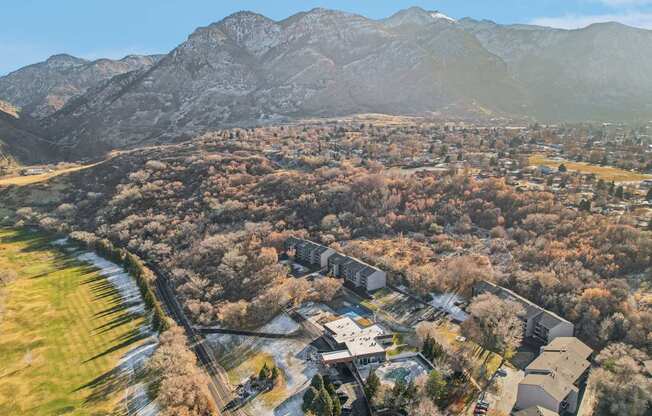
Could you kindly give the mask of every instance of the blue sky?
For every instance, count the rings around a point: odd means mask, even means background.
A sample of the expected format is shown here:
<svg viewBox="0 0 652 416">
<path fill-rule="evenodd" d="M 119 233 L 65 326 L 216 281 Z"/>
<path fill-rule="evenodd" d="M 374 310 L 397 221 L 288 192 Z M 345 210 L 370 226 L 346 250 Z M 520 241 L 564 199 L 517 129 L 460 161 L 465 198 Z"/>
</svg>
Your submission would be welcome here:
<svg viewBox="0 0 652 416">
<path fill-rule="evenodd" d="M 565 28 L 576 28 L 600 21 L 617 21 L 634 26 L 652 29 L 652 0 L 433 0 L 429 1 L 407 0 L 243 0 L 236 1 L 219 0 L 21 0 L 4 4 L 0 13 L 0 76 L 28 64 L 44 60 L 50 55 L 63 52 L 89 59 L 103 57 L 118 58 L 135 53 L 166 53 L 184 40 L 197 26 L 205 26 L 239 10 L 252 10 L 278 20 L 295 13 L 317 7 L 340 9 L 361 14 L 373 18 L 385 17 L 401 9 L 416 5 L 428 9 L 439 10 L 455 18 L 470 16 L 479 19 L 489 19 L 501 23 L 534 23 Z"/>
</svg>

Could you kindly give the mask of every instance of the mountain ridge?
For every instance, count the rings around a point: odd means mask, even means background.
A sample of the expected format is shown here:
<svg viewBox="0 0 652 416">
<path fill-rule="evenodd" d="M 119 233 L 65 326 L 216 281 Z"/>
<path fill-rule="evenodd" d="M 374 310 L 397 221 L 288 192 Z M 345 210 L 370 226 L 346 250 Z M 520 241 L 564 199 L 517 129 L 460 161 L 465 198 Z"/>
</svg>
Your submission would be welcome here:
<svg viewBox="0 0 652 416">
<path fill-rule="evenodd" d="M 40 131 L 46 131 L 49 139 L 70 148 L 73 157 L 114 148 L 181 140 L 215 128 L 260 124 L 309 117 L 329 117 L 371 112 L 404 115 L 441 115 L 479 117 L 477 109 L 482 107 L 485 117 L 528 117 L 534 120 L 560 121 L 652 119 L 652 105 L 646 97 L 652 96 L 652 32 L 618 24 L 597 24 L 573 31 L 528 25 L 504 25 L 467 18 L 455 20 L 442 13 L 414 7 L 396 13 L 384 19 L 370 19 L 357 14 L 321 8 L 317 8 L 276 21 L 255 12 L 240 11 L 191 32 L 185 41 L 161 57 L 135 57 L 129 62 L 105 60 L 87 61 L 67 55 L 53 55 L 51 65 L 56 76 L 65 68 L 75 76 L 81 67 L 93 75 L 83 83 L 61 77 L 76 88 L 61 92 L 57 86 L 36 95 L 42 100 L 57 91 L 59 101 L 20 106 L 7 97 L 8 76 L 0 77 L 0 99 L 23 108 L 21 113 L 39 119 Z M 103 72 L 96 69 L 104 65 L 110 67 Z"/>
<path fill-rule="evenodd" d="M 0 99 L 4 100 L 21 109 L 22 114 L 34 118 L 42 118 L 50 115 L 63 107 L 70 99 L 83 94 L 91 86 L 120 74 L 152 65 L 161 57 L 154 55 L 150 56 L 142 55 L 130 55 L 118 60 L 104 59 L 88 60 L 63 53 L 52 55 L 44 61 L 29 65 L 14 71 L 0 78 Z"/>
</svg>

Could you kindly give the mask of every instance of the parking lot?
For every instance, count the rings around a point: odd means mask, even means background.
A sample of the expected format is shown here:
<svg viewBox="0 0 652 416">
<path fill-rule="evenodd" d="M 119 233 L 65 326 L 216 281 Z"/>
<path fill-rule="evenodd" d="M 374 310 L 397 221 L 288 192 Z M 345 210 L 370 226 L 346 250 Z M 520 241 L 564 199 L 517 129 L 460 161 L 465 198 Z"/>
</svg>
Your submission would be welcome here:
<svg viewBox="0 0 652 416">
<path fill-rule="evenodd" d="M 493 382 L 496 388 L 490 388 L 488 392 L 485 395 L 485 399 L 490 405 L 489 409 L 494 410 L 509 415 L 515 405 L 518 388 L 518 384 L 522 381 L 525 375 L 523 371 L 506 366 L 503 366 L 506 372 L 506 376 L 495 375 Z M 491 393 L 495 390 L 498 393 Z"/>
</svg>

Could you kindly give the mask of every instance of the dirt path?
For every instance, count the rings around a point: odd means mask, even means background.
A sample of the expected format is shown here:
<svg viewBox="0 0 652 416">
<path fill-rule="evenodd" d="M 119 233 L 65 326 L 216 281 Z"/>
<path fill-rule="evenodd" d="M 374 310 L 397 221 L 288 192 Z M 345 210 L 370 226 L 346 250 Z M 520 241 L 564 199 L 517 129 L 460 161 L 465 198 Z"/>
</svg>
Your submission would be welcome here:
<svg viewBox="0 0 652 416">
<path fill-rule="evenodd" d="M 93 164 L 79 166 L 75 166 L 70 168 L 55 170 L 54 171 L 36 175 L 29 175 L 25 176 L 19 175 L 8 176 L 0 178 L 0 187 L 14 185 L 19 186 L 23 186 L 46 181 L 54 177 L 64 174 L 87 169 L 98 165 L 105 162 L 111 158 L 111 157 Z"/>
</svg>

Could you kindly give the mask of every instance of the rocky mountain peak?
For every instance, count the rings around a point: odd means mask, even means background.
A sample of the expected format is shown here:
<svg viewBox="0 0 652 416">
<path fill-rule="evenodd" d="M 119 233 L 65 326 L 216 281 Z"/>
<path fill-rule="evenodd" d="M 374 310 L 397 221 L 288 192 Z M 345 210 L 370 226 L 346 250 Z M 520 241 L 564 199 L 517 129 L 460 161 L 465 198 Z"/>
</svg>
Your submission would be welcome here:
<svg viewBox="0 0 652 416">
<path fill-rule="evenodd" d="M 251 53 L 255 55 L 260 55 L 266 52 L 272 47 L 278 44 L 280 29 L 277 23 L 272 20 L 260 14 L 248 11 L 240 11 L 229 16 L 214 26 L 220 30 L 228 36 L 239 45 L 245 48 Z"/>
<path fill-rule="evenodd" d="M 419 7 L 410 7 L 412 8 L 405 9 L 398 12 L 388 18 L 383 20 L 384 24 L 389 27 L 397 27 L 406 25 L 417 26 L 429 25 L 438 22 L 455 23 L 456 20 L 438 11 L 428 11 Z"/>
<path fill-rule="evenodd" d="M 46 65 L 53 68 L 61 68 L 78 66 L 86 64 L 88 61 L 84 59 L 78 58 L 68 54 L 57 54 L 49 57 L 45 62 Z"/>
</svg>

